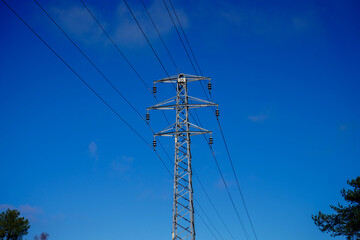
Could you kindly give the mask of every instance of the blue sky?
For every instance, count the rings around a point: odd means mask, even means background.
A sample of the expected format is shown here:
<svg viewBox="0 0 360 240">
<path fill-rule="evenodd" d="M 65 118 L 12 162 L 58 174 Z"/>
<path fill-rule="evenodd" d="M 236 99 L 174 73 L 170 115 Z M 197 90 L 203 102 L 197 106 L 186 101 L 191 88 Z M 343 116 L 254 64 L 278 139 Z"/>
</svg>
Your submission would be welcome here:
<svg viewBox="0 0 360 240">
<path fill-rule="evenodd" d="M 222 124 L 259 240 L 292 239 L 332 239 L 328 235 L 321 233 L 312 222 L 311 215 L 320 210 L 330 212 L 328 205 L 342 201 L 339 191 L 346 186 L 346 180 L 359 176 L 360 160 L 360 67 L 360 3 L 356 1 L 283 1 L 177 1 L 173 0 L 203 72 L 212 78 L 214 99 L 220 106 Z M 100 101 L 1 3 L 0 8 L 0 169 L 0 208 L 16 208 L 29 218 L 32 226 L 26 239 L 32 239 L 36 233 L 48 232 L 51 239 L 169 239 L 171 234 L 172 182 L 163 166 L 150 149 Z M 79 1 L 38 0 L 43 6 L 101 69 L 139 111 L 145 115 L 147 107 L 155 104 L 154 100 L 94 22 Z M 144 123 L 99 75 L 33 2 L 8 0 L 9 4 L 87 81 L 150 142 L 153 136 Z M 166 76 L 122 2 L 87 0 L 89 6 L 148 84 Z M 194 137 L 192 143 L 193 167 L 198 174 L 236 239 L 245 239 L 209 151 L 202 137 Z M 181 71 L 194 74 L 161 0 L 145 1 Z M 215 151 L 226 179 L 247 228 L 251 233 L 213 113 L 203 108 L 199 112 L 204 127 L 213 131 Z M 177 73 L 139 2 L 128 1 L 170 74 Z M 231 239 L 208 202 L 198 183 L 194 181 L 194 193 L 225 239 Z M 198 239 L 214 239 L 197 216 L 196 227 Z M 154 112 L 151 116 L 151 123 L 156 130 L 161 130 L 167 126 L 160 113 Z M 165 99 L 173 95 L 173 87 L 158 86 L 158 99 Z M 190 95 L 205 98 L 197 83 L 190 85 Z M 173 139 L 162 139 L 172 157 Z M 174 119 L 174 115 L 168 112 L 168 117 Z"/>
</svg>

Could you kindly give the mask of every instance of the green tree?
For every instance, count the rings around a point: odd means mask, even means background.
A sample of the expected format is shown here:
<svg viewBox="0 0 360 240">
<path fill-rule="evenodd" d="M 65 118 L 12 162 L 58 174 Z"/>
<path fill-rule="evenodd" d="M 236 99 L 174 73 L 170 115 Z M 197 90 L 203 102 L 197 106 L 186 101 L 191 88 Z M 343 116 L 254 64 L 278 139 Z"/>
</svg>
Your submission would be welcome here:
<svg viewBox="0 0 360 240">
<path fill-rule="evenodd" d="M 12 210 L 8 209 L 4 212 L 0 212 L 0 240 L 22 240 L 24 235 L 28 234 L 28 229 L 30 228 L 29 221 L 23 217 L 20 217 L 20 212 L 16 210 Z"/>
<path fill-rule="evenodd" d="M 345 236 L 349 240 L 360 240 L 360 175 L 358 178 L 346 182 L 354 189 L 342 189 L 341 193 L 343 197 L 348 204 L 347 206 L 344 206 L 339 203 L 337 206 L 329 205 L 336 212 L 333 214 L 325 214 L 320 211 L 317 215 L 313 215 L 312 218 L 321 231 L 324 232 L 330 233 L 332 237 L 339 236 Z"/>
</svg>

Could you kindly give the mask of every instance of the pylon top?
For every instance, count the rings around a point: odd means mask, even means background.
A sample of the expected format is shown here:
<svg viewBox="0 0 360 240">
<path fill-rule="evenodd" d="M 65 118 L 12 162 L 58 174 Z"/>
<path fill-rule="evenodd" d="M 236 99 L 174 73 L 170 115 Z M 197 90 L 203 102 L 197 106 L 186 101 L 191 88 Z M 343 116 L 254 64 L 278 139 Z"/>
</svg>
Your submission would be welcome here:
<svg viewBox="0 0 360 240">
<path fill-rule="evenodd" d="M 211 80 L 211 78 L 209 77 L 200 76 L 192 75 L 181 73 L 167 78 L 165 78 L 158 80 L 154 81 L 154 83 L 170 83 L 185 82 L 190 82 L 204 80 Z"/>
</svg>

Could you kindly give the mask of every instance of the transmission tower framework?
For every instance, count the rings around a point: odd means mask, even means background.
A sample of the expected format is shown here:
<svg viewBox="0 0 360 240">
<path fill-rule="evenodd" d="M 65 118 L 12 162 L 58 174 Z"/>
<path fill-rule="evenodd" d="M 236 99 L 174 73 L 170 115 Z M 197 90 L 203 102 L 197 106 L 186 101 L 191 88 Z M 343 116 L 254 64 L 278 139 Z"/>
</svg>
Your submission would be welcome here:
<svg viewBox="0 0 360 240">
<path fill-rule="evenodd" d="M 208 134 L 212 132 L 189 122 L 189 110 L 194 108 L 218 106 L 217 104 L 197 98 L 188 95 L 188 83 L 196 81 L 206 80 L 210 81 L 210 77 L 206 77 L 184 74 L 179 74 L 174 76 L 154 81 L 154 94 L 156 91 L 155 83 L 172 83 L 176 88 L 176 96 L 148 108 L 147 110 L 176 110 L 176 122 L 158 133 L 154 134 L 154 138 L 158 136 L 168 136 L 175 138 L 174 176 L 173 209 L 172 240 L 195 240 L 194 210 L 193 197 L 191 155 L 191 141 L 190 137 L 193 135 Z M 156 140 L 154 140 L 154 148 L 156 145 Z"/>
</svg>

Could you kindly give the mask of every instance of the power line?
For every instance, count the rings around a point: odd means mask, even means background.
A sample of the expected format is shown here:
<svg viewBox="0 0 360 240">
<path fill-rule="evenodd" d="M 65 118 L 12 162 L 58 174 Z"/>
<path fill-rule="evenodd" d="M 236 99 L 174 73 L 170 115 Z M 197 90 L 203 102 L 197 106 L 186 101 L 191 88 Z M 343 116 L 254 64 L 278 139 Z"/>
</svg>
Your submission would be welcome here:
<svg viewBox="0 0 360 240">
<path fill-rule="evenodd" d="M 232 170 L 236 179 L 237 185 L 239 191 L 250 223 L 254 234 L 257 240 L 257 237 L 247 206 L 242 192 L 240 186 L 234 167 L 228 148 L 223 131 L 221 127 L 220 121 L 217 116 L 216 120 L 217 119 L 222 136 L 223 140 L 225 144 L 228 156 L 231 164 Z M 170 77 L 168 73 L 156 52 L 139 23 L 132 11 L 126 0 L 123 0 L 132 16 L 142 33 L 152 50 L 163 69 L 169 78 Z M 177 20 L 187 43 L 192 54 L 196 64 L 199 69 L 201 74 L 203 75 L 200 67 L 193 51 L 184 30 L 179 19 L 175 9 L 171 1 L 169 0 L 171 6 L 175 14 Z M 165 6 L 168 12 L 174 26 L 184 48 L 194 70 L 197 73 L 196 69 L 187 50 L 174 21 L 168 8 L 165 0 L 163 0 Z M 147 9 L 142 0 L 141 0 L 144 7 L 151 20 L 151 21 L 159 35 L 162 42 L 172 60 L 173 59 L 160 34 L 149 13 Z M 201 86 L 207 98 L 208 98 L 205 90 L 202 84 L 200 83 Z M 221 175 L 222 175 L 221 171 L 219 167 L 218 162 L 217 164 L 218 168 Z M 196 111 L 194 111 L 199 121 L 200 122 L 199 118 Z M 210 92 L 210 96 L 212 100 L 212 96 Z M 213 159 L 216 159 L 215 154 Z M 176 67 L 177 68 L 175 62 L 173 61 Z M 226 184 L 223 178 L 225 186 Z M 239 214 L 236 215 L 240 217 Z"/>
<path fill-rule="evenodd" d="M 146 7 L 146 6 L 143 1 L 144 0 L 141 0 L 142 4 L 146 11 L 152 23 L 168 54 L 178 71 L 179 73 L 179 71 L 175 62 L 162 37 L 158 30 L 154 21 Z M 206 194 L 206 195 L 212 206 L 215 210 L 217 214 L 221 221 L 224 225 L 227 230 L 234 240 L 234 238 L 233 236 L 226 225 L 220 216 L 219 212 L 218 211 L 212 201 L 210 197 L 207 193 L 200 179 L 195 173 L 195 171 L 192 172 L 195 174 L 198 181 L 202 187 L 202 188 Z M 174 22 L 172 18 L 171 19 L 180 39 L 185 50 L 186 52 L 187 50 L 182 40 Z M 215 227 L 211 222 L 210 219 L 209 220 L 211 224 L 219 235 L 221 236 Z M 200 122 L 199 116 L 198 115 L 196 111 L 195 110 L 195 114 L 199 122 Z M 164 3 L 168 11 L 170 18 L 171 16 L 171 15 L 168 8 L 167 7 L 165 1 Z M 191 60 L 189 55 L 187 51 L 187 55 L 191 62 Z M 147 38 L 142 30 L 142 32 L 147 40 Z M 196 73 L 196 71 L 194 65 L 193 66 L 193 67 Z M 135 20 L 138 23 L 136 20 L 137 19 L 133 16 Z M 193 117 L 191 113 L 190 111 L 191 116 Z"/>
<path fill-rule="evenodd" d="M 225 240 L 222 236 L 218 231 L 214 225 L 211 220 L 208 216 L 204 210 L 198 202 L 196 199 L 195 201 L 198 205 L 198 206 L 208 220 L 209 222 L 215 230 L 220 237 L 221 237 L 221 239 Z"/>
<path fill-rule="evenodd" d="M 234 166 L 231 157 L 228 147 L 227 142 L 220 123 L 220 120 L 217 118 L 218 125 L 221 133 L 222 137 L 227 153 L 228 157 L 230 161 L 232 170 L 236 180 L 237 186 L 239 192 L 243 203 L 246 211 L 247 215 L 249 221 L 253 232 L 256 240 L 258 239 L 257 236 L 256 232 L 253 225 L 250 215 L 248 210 L 247 205 L 245 202 L 245 197 L 244 199 L 243 193 L 240 186 L 237 175 L 235 172 Z"/>
<path fill-rule="evenodd" d="M 179 73 L 179 71 L 175 62 L 171 54 L 159 32 L 157 27 L 146 6 L 143 1 L 144 0 L 141 0 L 142 4 L 154 27 L 166 50 L 174 65 L 177 69 Z M 166 8 L 169 15 L 180 40 L 185 51 L 186 51 L 187 57 L 188 57 L 195 72 L 197 73 L 195 66 L 193 64 L 189 54 L 185 45 L 182 39 L 175 23 L 172 17 L 168 7 L 165 1 L 163 0 L 163 2 Z M 202 71 L 201 70 L 198 63 L 192 50 L 189 42 L 186 36 L 183 28 L 174 8 L 174 7 L 170 0 L 170 2 L 171 6 L 174 12 L 178 22 L 185 37 L 185 39 L 190 48 L 191 52 L 193 55 L 197 65 L 200 71 Z M 220 216 L 219 212 L 217 210 L 212 202 L 203 185 L 200 180 L 196 174 L 196 177 L 206 194 L 211 204 L 217 213 L 222 222 L 225 226 L 225 227 L 232 237 L 233 239 L 234 237 L 233 236 Z M 132 14 L 132 15 L 150 46 L 151 46 L 150 41 L 149 43 L 148 39 L 145 34 L 142 30 L 135 16 Z M 196 111 L 195 110 L 195 114 L 201 126 L 199 115 L 198 117 L 198 115 Z M 129 6 L 126 4 L 131 13 L 133 13 L 132 12 Z M 190 113 L 194 120 L 196 121 L 196 120 L 191 113 Z M 153 51 L 155 50 L 151 47 Z M 155 55 L 157 56 L 156 52 Z M 201 87 L 203 87 L 202 84 Z M 203 76 L 202 72 L 201 73 Z"/>
<path fill-rule="evenodd" d="M 143 82 L 145 87 L 147 88 L 154 98 L 157 103 L 159 103 L 159 102 L 155 94 L 153 94 L 151 90 L 145 82 L 139 73 L 131 63 L 125 55 L 118 46 L 113 40 L 105 29 L 102 25 L 98 20 L 94 14 L 87 5 L 84 0 L 80 0 L 90 15 L 101 29 L 116 49 L 135 73 L 141 82 Z M 173 163 L 171 162 L 170 158 L 161 141 L 159 141 L 159 144 L 162 149 L 166 155 L 169 161 L 170 165 L 171 167 Z M 154 133 L 153 129 L 152 129 L 147 120 L 146 122 L 142 115 L 141 117 L 151 129 L 152 133 Z M 162 112 L 163 115 L 167 123 L 170 125 L 169 121 L 166 116 L 164 112 Z"/>
<path fill-rule="evenodd" d="M 198 75 L 197 71 L 191 58 L 189 53 L 181 36 L 174 20 L 167 5 L 165 0 L 163 0 L 164 5 L 167 11 L 173 25 L 175 29 L 183 47 L 187 56 L 196 75 Z M 200 81 L 199 83 L 202 89 L 205 93 L 206 97 L 208 98 L 208 97 L 204 88 L 204 87 Z M 179 25 L 180 25 L 182 30 L 183 30 L 179 20 L 178 18 Z M 200 70 L 200 74 L 203 76 L 202 72 Z"/>
<path fill-rule="evenodd" d="M 147 42 L 150 47 L 155 55 L 159 63 L 163 69 L 166 74 L 170 77 L 170 76 L 159 57 L 155 50 L 151 44 L 145 33 L 141 27 L 137 19 L 133 13 L 131 9 L 126 0 L 123 0 L 123 1 L 128 9 L 134 20 L 141 31 Z"/>
<path fill-rule="evenodd" d="M 228 233 L 229 233 L 233 240 L 235 240 L 234 236 L 232 234 L 222 218 L 219 212 L 215 206 L 209 195 L 204 186 L 200 180 L 197 174 L 193 170 L 193 173 L 195 177 L 198 181 L 199 182 L 201 187 L 205 193 L 210 203 L 214 209 L 217 215 L 218 216 L 222 223 L 225 227 Z"/>
<path fill-rule="evenodd" d="M 166 50 L 166 51 L 175 67 L 176 68 L 178 73 L 180 73 L 179 69 L 173 58 L 160 33 L 156 25 L 147 8 L 143 1 L 144 0 L 141 0 L 141 2 L 150 20 L 158 35 L 163 45 Z"/>
<path fill-rule="evenodd" d="M 51 16 L 42 6 L 37 0 L 33 0 L 37 5 L 49 18 L 57 27 L 66 37 L 86 59 L 96 70 L 104 79 L 117 93 L 132 109 L 132 110 L 136 112 L 139 117 L 146 123 L 152 132 L 153 133 L 155 132 L 154 131 L 147 121 L 144 118 L 139 112 L 128 100 L 112 82 L 101 70 L 85 53 L 71 38 L 57 23 Z M 159 144 L 162 149 L 169 158 L 168 154 L 160 141 L 159 140 Z"/>
<path fill-rule="evenodd" d="M 84 85 L 110 109 L 122 122 L 124 122 L 127 127 L 132 131 L 147 145 L 153 150 L 161 161 L 164 166 L 170 174 L 171 174 L 170 170 L 168 168 L 156 150 L 156 149 L 151 146 L 140 133 L 135 130 L 117 111 L 103 98 L 101 97 L 97 91 L 93 88 L 74 70 L 56 51 L 29 25 L 5 0 L 1 0 L 14 14 L 33 34 L 53 53 L 69 70 L 79 78 Z"/>
<path fill-rule="evenodd" d="M 112 82 L 86 54 L 84 52 L 70 37 L 57 23 L 42 6 L 37 0 L 33 0 L 37 5 L 58 28 L 66 37 L 77 49 L 86 59 L 96 70 L 104 79 L 117 93 L 138 115 L 141 118 L 145 121 L 146 121 L 136 108 L 130 103 L 127 99 L 120 91 Z"/>
<path fill-rule="evenodd" d="M 213 236 L 216 240 L 218 240 L 218 239 L 214 233 L 212 231 L 208 225 L 205 221 L 201 216 L 201 215 L 198 214 L 198 215 L 200 219 L 203 223 L 205 226 Z"/>
<path fill-rule="evenodd" d="M 242 191 L 240 185 L 234 166 L 229 150 L 228 146 L 220 121 L 218 117 L 216 117 L 218 124 L 222 137 L 227 153 L 231 166 L 237 185 L 238 190 L 240 194 L 244 207 L 254 235 L 256 240 L 258 239 L 255 229 L 250 216 L 244 196 Z M 202 71 L 199 65 L 196 57 L 191 47 L 190 43 L 184 30 L 179 19 L 171 0 L 169 0 L 171 6 L 175 14 L 177 20 L 181 29 L 185 39 L 188 45 L 196 64 L 201 74 L 202 75 L 203 75 Z M 202 87 L 203 90 L 208 100 L 214 101 L 213 100 L 212 95 L 210 91 L 209 90 L 210 100 L 207 96 L 207 94 L 204 88 Z"/>
<path fill-rule="evenodd" d="M 212 154 L 215 161 L 217 167 L 220 173 L 221 177 L 221 178 L 227 191 L 227 193 L 230 199 L 234 209 L 235 209 L 236 214 L 246 238 L 247 239 L 249 240 L 250 239 L 248 234 L 245 228 L 244 224 L 241 219 L 240 216 L 240 215 L 237 209 L 233 199 L 230 193 L 229 189 L 227 185 L 224 177 L 222 173 L 218 162 L 214 152 L 210 144 L 209 143 L 211 150 Z"/>
<path fill-rule="evenodd" d="M 36 35 L 41 42 L 67 67 L 92 91 L 95 95 L 96 96 L 121 120 L 147 145 L 155 152 L 157 156 L 161 161 L 164 166 L 167 170 L 171 177 L 172 175 L 170 171 L 156 150 L 156 149 L 151 146 L 140 133 L 139 133 L 120 115 L 110 104 L 95 91 L 95 89 L 90 86 L 72 67 L 42 38 L 35 31 L 35 30 L 28 25 L 25 20 L 18 15 L 16 11 L 12 8 L 3 0 L 2 1 L 23 23 L 34 35 Z M 46 14 L 58 27 L 72 42 L 75 46 L 77 46 L 60 27 L 45 10 L 36 0 L 34 0 L 38 5 Z M 91 60 L 84 54 L 83 54 L 95 68 L 101 72 Z M 80 52 L 83 53 L 80 48 L 77 47 Z M 125 100 L 130 104 L 125 98 L 123 99 Z M 202 217 L 199 214 L 200 218 Z M 118 93 L 121 95 L 119 91 Z M 135 107 L 134 110 L 136 111 Z M 102 76 L 104 76 L 103 73 Z"/>
<path fill-rule="evenodd" d="M 213 154 L 213 157 L 216 163 L 217 167 L 218 170 L 221 176 L 228 193 L 231 201 L 234 208 L 239 221 L 241 225 L 245 235 L 247 239 L 249 239 L 248 234 L 242 221 L 239 214 L 235 204 L 232 198 L 229 190 L 226 183 L 219 165 L 211 146 L 210 146 L 211 145 L 207 142 L 206 137 L 204 137 L 206 142 L 209 144 L 211 150 Z M 196 110 L 195 113 L 199 122 L 199 124 L 197 122 L 197 121 L 191 113 L 190 111 L 190 114 L 196 123 L 199 125 L 201 126 L 200 120 L 198 116 Z M 170 18 L 173 20 L 169 10 L 165 2 L 166 1 L 163 1 L 168 11 Z M 186 52 L 187 52 L 186 48 L 180 36 L 178 31 L 177 30 L 180 39 Z M 192 62 L 190 56 L 188 54 L 188 57 L 192 64 Z M 172 21 L 174 25 L 175 29 L 176 27 L 174 21 Z M 197 71 L 196 70 L 193 64 L 192 65 L 193 67 L 195 71 Z M 200 84 L 201 86 L 203 85 L 201 84 Z M 228 229 L 227 226 L 226 229 Z M 203 89 L 204 91 L 204 88 Z"/>
<path fill-rule="evenodd" d="M 148 38 L 137 20 L 126 0 L 123 0 L 132 16 L 139 28 L 156 57 L 165 72 L 168 77 L 169 79 L 170 77 L 168 73 L 150 42 Z M 233 201 L 229 191 L 226 184 L 225 179 L 222 177 L 223 180 L 229 194 L 230 199 L 236 212 L 239 222 L 240 222 L 246 237 L 248 238 L 248 235 L 244 226 L 241 219 L 237 209 Z M 191 63 L 197 75 L 197 72 L 193 64 L 185 46 L 176 27 L 176 25 L 172 18 L 172 17 L 168 8 L 165 1 L 163 0 L 168 12 L 171 19 L 177 32 L 180 39 Z M 214 158 L 221 176 L 223 175 L 219 166 L 216 158 L 212 149 L 213 148 L 211 148 Z M 200 122 L 200 120 L 195 110 L 196 115 Z M 201 84 L 201 86 L 205 92 L 205 90 Z M 174 84 L 172 85 L 176 88 Z"/>
<path fill-rule="evenodd" d="M 80 0 L 89 13 L 95 21 L 99 27 L 100 27 L 117 50 L 119 53 L 131 68 L 135 73 L 137 76 L 148 90 L 152 93 L 150 88 L 146 83 L 144 80 L 136 70 L 128 59 L 117 45 L 112 39 L 109 35 L 104 28 L 96 18 L 87 6 L 87 4 L 82 0 Z"/>
<path fill-rule="evenodd" d="M 211 152 L 216 166 L 221 177 L 223 183 L 227 191 L 227 193 L 231 201 L 232 205 L 234 209 L 239 222 L 245 235 L 245 236 L 248 240 L 250 239 L 244 224 L 242 220 L 241 219 L 240 215 L 234 201 L 232 197 L 229 189 L 227 185 L 224 177 L 217 159 L 214 151 L 211 144 L 210 143 L 206 138 L 204 135 L 204 138 L 209 147 L 209 148 Z M 194 118 L 195 122 L 197 121 Z M 201 126 L 201 122 L 199 125 Z"/>
<path fill-rule="evenodd" d="M 153 26 L 158 34 L 159 38 L 160 38 L 163 45 L 172 61 L 174 65 L 178 72 L 179 73 L 180 73 L 178 68 L 173 58 L 160 33 L 147 8 L 143 1 L 144 0 L 141 0 L 142 4 L 145 9 L 145 10 L 151 21 Z M 191 61 L 191 59 L 183 42 L 178 31 L 173 19 L 167 6 L 165 1 L 163 1 L 165 5 L 173 24 L 177 32 L 180 39 L 190 61 Z M 200 122 L 200 119 L 197 113 L 197 111 L 195 111 L 195 116 L 196 116 L 198 121 Z M 148 39 L 147 38 L 139 25 L 138 25 L 140 28 L 146 39 Z M 192 63 L 193 68 L 197 75 L 196 69 Z M 134 18 L 137 23 L 136 18 Z M 129 7 L 128 5 L 129 10 L 131 11 Z M 203 87 L 202 84 L 201 86 Z"/>
<path fill-rule="evenodd" d="M 200 74 L 203 75 L 203 74 L 200 68 L 197 60 L 192 49 L 187 37 L 180 21 L 171 0 L 169 0 L 169 2 L 175 14 L 175 16 L 178 22 L 186 41 L 189 47 L 190 51 L 193 56 L 194 59 L 197 66 L 200 71 Z"/>
<path fill-rule="evenodd" d="M 186 48 L 184 43 L 178 30 L 174 21 L 174 19 L 173 19 L 168 7 L 165 1 L 166 0 L 163 0 L 163 2 L 165 6 L 171 20 L 173 24 L 179 38 L 186 53 L 187 57 L 188 57 L 193 68 L 197 76 L 198 74 L 195 67 L 194 66 L 194 65 Z"/>
<path fill-rule="evenodd" d="M 170 76 L 164 65 L 160 59 L 158 55 L 150 42 L 147 36 L 143 30 L 135 15 L 133 13 L 131 9 L 126 0 L 123 0 L 123 1 L 128 9 L 133 18 L 136 23 L 138 27 L 142 33 L 148 44 L 152 50 L 157 59 L 159 63 L 163 69 L 168 78 L 170 79 Z M 173 20 L 165 2 L 164 0 L 164 3 L 168 11 L 169 15 L 170 16 L 175 27 L 176 28 L 176 26 Z M 173 82 L 171 82 L 174 88 L 176 89 L 176 87 Z M 187 51 L 185 46 L 183 42 L 182 41 L 185 51 Z M 192 65 L 197 75 L 197 72 L 193 64 Z M 181 38 L 179 33 L 177 29 L 176 29 L 179 37 Z M 153 21 L 152 21 L 155 28 L 157 29 L 157 28 Z M 167 50 L 167 48 L 164 42 L 165 49 L 166 48 Z M 196 111 L 194 108 L 194 110 L 196 114 L 197 115 Z M 148 13 L 151 19 L 152 19 L 149 13 Z M 203 88 L 202 84 L 201 87 Z M 82 0 L 81 0 L 82 2 L 84 1 Z M 198 118 L 199 120 L 199 117 L 197 116 Z M 145 5 L 144 6 L 146 9 Z M 191 59 L 189 58 L 190 59 L 191 62 Z M 189 54 L 188 56 L 189 57 Z"/>
<path fill-rule="evenodd" d="M 160 59 L 158 55 L 153 47 L 138 21 L 131 9 L 126 0 L 123 0 L 132 16 L 137 25 L 145 38 L 148 44 L 152 50 L 163 69 L 169 79 L 170 79 L 170 76 Z M 156 26 L 144 3 L 142 2 L 143 5 L 154 27 L 158 33 L 159 36 L 163 43 L 163 44 L 167 51 L 171 59 L 173 60 L 172 56 L 171 55 Z M 178 31 L 167 6 L 165 1 L 163 1 L 165 5 L 167 10 L 176 30 L 189 59 L 191 62 L 191 59 L 183 42 Z M 196 74 L 197 74 L 197 72 L 192 62 L 191 63 Z M 196 111 L 194 108 L 194 111 L 199 121 L 200 121 Z M 172 81 L 173 86 L 176 90 L 176 87 Z M 175 65 L 177 69 L 177 67 L 175 63 L 175 61 L 173 61 Z M 203 88 L 202 84 L 201 87 Z"/>
<path fill-rule="evenodd" d="M 146 40 L 148 44 L 152 50 L 161 66 L 168 77 L 169 79 L 170 77 L 170 76 L 160 59 L 158 55 L 153 47 L 150 42 L 148 38 L 143 30 L 140 25 L 137 19 L 133 13 L 131 9 L 126 0 L 123 0 L 133 18 L 139 28 Z M 233 205 L 237 213 L 237 215 L 245 233 L 245 235 L 247 235 L 246 231 L 243 225 L 237 210 L 234 204 Z M 165 1 L 164 2 L 164 3 L 168 11 L 170 18 L 171 16 L 171 15 L 168 8 L 167 7 Z M 176 26 L 172 18 L 172 21 L 176 29 Z M 186 48 L 183 42 L 182 41 L 185 51 L 186 49 Z M 194 69 L 196 73 L 197 74 L 196 70 L 193 64 L 192 64 Z M 181 39 L 178 29 L 177 32 L 180 38 Z M 232 203 L 233 201 L 231 195 L 229 195 L 231 199 Z M 222 177 L 222 174 L 220 168 L 218 168 L 221 174 Z M 191 62 L 191 57 L 190 59 L 188 52 L 187 54 Z M 215 154 L 214 157 L 215 161 L 217 161 L 215 157 Z M 226 185 L 224 178 L 224 184 Z M 174 85 L 174 84 L 172 85 L 176 88 Z M 82 1 L 84 0 L 80 0 Z"/>
<path fill-rule="evenodd" d="M 84 0 L 80 0 L 84 6 L 85 8 L 94 20 L 98 26 L 99 26 L 110 41 L 112 44 L 123 58 L 135 73 L 139 79 L 144 85 L 152 95 L 157 103 L 158 103 L 158 101 L 156 95 L 151 91 L 150 87 L 146 84 L 144 80 L 139 73 L 131 63 L 125 55 L 118 46 L 113 40 L 105 29 L 95 16 L 88 6 L 87 5 Z M 163 115 L 167 123 L 170 125 L 170 123 L 168 119 L 165 114 L 164 112 Z"/>
<path fill-rule="evenodd" d="M 127 7 L 138 26 L 148 43 L 159 62 L 166 74 L 170 77 L 168 73 L 160 59 L 155 50 L 152 46 L 144 31 L 142 29 L 140 25 L 132 11 L 130 7 L 125 0 L 124 1 Z M 125 56 L 117 46 L 106 31 L 87 6 L 83 0 L 81 0 L 81 1 L 85 7 L 94 19 L 98 25 L 99 25 L 106 35 L 117 49 L 128 63 L 141 79 L 142 79 L 139 75 L 138 73 L 135 69 L 130 63 Z M 155 24 L 153 23 L 155 28 L 157 29 Z M 148 13 L 150 18 L 152 19 L 149 13 Z M 166 47 L 165 43 L 163 42 L 165 47 Z M 198 119 L 200 118 L 197 115 Z M 184 45 L 183 45 L 185 49 L 186 49 Z M 170 55 L 170 56 L 172 55 L 168 52 Z M 144 6 L 146 9 L 145 5 Z"/>
</svg>

